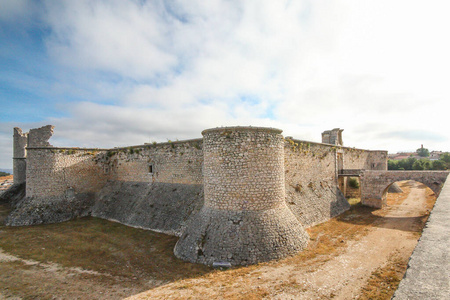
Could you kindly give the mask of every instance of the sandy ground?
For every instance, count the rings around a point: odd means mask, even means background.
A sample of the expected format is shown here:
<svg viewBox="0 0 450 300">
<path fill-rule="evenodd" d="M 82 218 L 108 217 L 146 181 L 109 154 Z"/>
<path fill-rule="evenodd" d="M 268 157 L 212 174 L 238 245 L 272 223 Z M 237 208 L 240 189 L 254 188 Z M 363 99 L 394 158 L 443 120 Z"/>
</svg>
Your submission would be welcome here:
<svg viewBox="0 0 450 300">
<path fill-rule="evenodd" d="M 69 268 L 53 263 L 23 259 L 0 249 L 0 299 L 121 299 L 131 295 L 130 299 L 311 299 L 359 299 L 363 288 L 376 270 L 392 263 L 398 257 L 409 258 L 417 242 L 422 223 L 417 221 L 428 214 L 431 205 L 426 200 L 426 189 L 414 182 L 409 195 L 401 204 L 391 203 L 387 209 L 373 211 L 379 218 L 364 229 L 365 233 L 357 238 L 339 241 L 343 246 L 330 254 L 322 254 L 307 262 L 293 263 L 295 258 L 224 271 L 214 271 L 200 276 L 165 282 L 148 280 L 122 280 L 107 273 L 83 269 L 76 266 Z M 344 222 L 352 223 L 353 214 L 346 214 Z M 319 243 L 320 236 L 309 243 Z"/>
</svg>

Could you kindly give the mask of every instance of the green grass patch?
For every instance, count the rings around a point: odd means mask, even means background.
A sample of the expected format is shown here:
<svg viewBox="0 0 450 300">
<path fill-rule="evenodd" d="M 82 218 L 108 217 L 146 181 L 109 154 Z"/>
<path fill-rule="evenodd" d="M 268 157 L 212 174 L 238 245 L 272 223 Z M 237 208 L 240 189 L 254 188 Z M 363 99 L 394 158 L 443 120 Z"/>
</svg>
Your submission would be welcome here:
<svg viewBox="0 0 450 300">
<path fill-rule="evenodd" d="M 359 205 L 361 203 L 361 199 L 359 198 L 349 198 L 348 201 L 351 206 Z"/>
</svg>

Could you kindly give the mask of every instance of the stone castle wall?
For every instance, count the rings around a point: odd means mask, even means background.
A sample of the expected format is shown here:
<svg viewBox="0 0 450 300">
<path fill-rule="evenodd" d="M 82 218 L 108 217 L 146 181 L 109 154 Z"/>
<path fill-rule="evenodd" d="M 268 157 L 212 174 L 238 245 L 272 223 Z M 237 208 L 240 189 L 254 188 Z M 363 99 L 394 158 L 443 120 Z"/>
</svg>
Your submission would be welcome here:
<svg viewBox="0 0 450 300">
<path fill-rule="evenodd" d="M 101 161 L 104 167 L 109 173 L 109 181 L 96 196 L 95 204 L 92 210 L 92 215 L 106 219 L 117 221 L 124 224 L 153 230 L 179 236 L 184 229 L 187 218 L 199 211 L 203 203 L 202 166 L 203 162 L 202 139 L 146 145 L 107 150 Z"/>
<path fill-rule="evenodd" d="M 283 257 L 303 249 L 307 242 L 307 235 L 303 228 L 322 222 L 347 210 L 349 206 L 338 186 L 338 171 L 342 169 L 384 169 L 386 164 L 386 152 L 357 150 L 336 145 L 308 142 L 283 138 L 279 129 L 252 127 L 228 127 L 205 130 L 203 139 L 171 142 L 110 149 L 54 148 L 48 141 L 53 131 L 53 125 L 30 130 L 28 136 L 18 131 L 15 135 L 16 150 L 25 151 L 26 158 L 26 196 L 8 218 L 7 225 L 24 225 L 59 222 L 87 215 L 113 220 L 129 225 L 181 236 L 174 251 L 177 256 L 186 260 L 208 264 L 222 260 L 237 264 L 248 264 Z"/>
<path fill-rule="evenodd" d="M 350 207 L 348 203 L 337 186 L 336 157 L 336 147 L 324 144 L 307 142 L 293 139 L 287 139 L 284 146 L 285 150 L 285 179 L 286 201 L 288 206 L 301 223 L 308 227 L 326 220 L 341 213 Z"/>
<path fill-rule="evenodd" d="M 104 187 L 95 195 L 95 202 L 92 208 L 91 215 L 97 217 L 119 222 L 126 225 L 142 228 L 177 236 L 180 236 L 184 230 L 187 221 L 189 217 L 197 213 L 203 205 L 203 186 L 198 184 L 183 184 L 171 183 L 123 181 L 108 181 Z"/>
<path fill-rule="evenodd" d="M 179 236 L 189 216 L 199 210 L 203 202 L 202 167 L 203 158 L 202 149 L 202 140 L 190 140 L 192 141 L 175 142 L 118 148 L 108 150 L 94 149 L 65 148 L 43 147 L 28 147 L 27 183 L 26 192 L 29 205 L 15 211 L 12 215 L 10 225 L 24 225 L 63 221 L 75 217 L 90 214 L 95 216 L 120 222 L 127 225 L 141 227 Z M 47 214 L 33 215 L 32 219 L 28 217 L 32 210 L 44 206 Z M 58 211 L 66 211 L 75 207 L 78 213 L 62 214 Z M 38 144 L 45 147 L 46 143 L 35 139 Z M 43 135 L 45 140 L 49 135 Z M 52 212 L 50 206 L 55 208 Z"/>
<path fill-rule="evenodd" d="M 105 171 L 102 164 L 97 161 L 100 151 L 94 149 L 54 148 L 28 148 L 27 155 L 27 180 L 26 193 L 27 197 L 43 197 L 63 195 L 68 189 L 72 189 L 76 194 L 85 193 L 93 193 L 97 192 L 105 185 L 106 181 L 109 177 Z"/>
<path fill-rule="evenodd" d="M 121 181 L 152 182 L 189 184 L 202 184 L 202 165 L 203 161 L 202 142 L 200 139 L 178 142 L 172 142 L 114 149 L 110 150 L 106 153 L 106 161 L 111 171 L 111 179 Z"/>
<path fill-rule="evenodd" d="M 36 148 L 47 147 L 52 147 L 52 145 L 47 141 L 52 137 L 53 133 L 54 126 L 50 125 L 49 125 L 38 128 L 32 129 L 28 132 L 28 136 L 27 147 L 32 147 L 30 148 L 38 147 Z"/>
<path fill-rule="evenodd" d="M 342 150 L 345 169 L 355 169 L 378 170 L 387 170 L 387 159 L 388 151 L 375 151 L 358 149 L 354 148 L 342 147 Z"/>
</svg>

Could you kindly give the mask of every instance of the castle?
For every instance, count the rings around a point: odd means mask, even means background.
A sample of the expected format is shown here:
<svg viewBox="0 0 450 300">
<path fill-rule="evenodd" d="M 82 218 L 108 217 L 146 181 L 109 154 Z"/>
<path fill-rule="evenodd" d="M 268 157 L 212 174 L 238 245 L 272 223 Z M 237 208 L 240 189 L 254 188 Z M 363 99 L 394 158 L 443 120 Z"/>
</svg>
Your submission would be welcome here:
<svg viewBox="0 0 450 300">
<path fill-rule="evenodd" d="M 282 130 L 262 127 L 223 127 L 204 130 L 201 139 L 188 140 L 109 149 L 67 148 L 53 147 L 48 141 L 53 133 L 53 126 L 48 125 L 25 133 L 19 128 L 14 128 L 14 186 L 26 186 L 25 197 L 13 203 L 13 210 L 7 219 L 7 225 L 16 226 L 60 222 L 87 215 L 117 221 L 124 224 L 179 236 L 174 252 L 177 257 L 192 262 L 211 265 L 218 262 L 226 262 L 232 265 L 245 265 L 285 257 L 306 248 L 308 237 L 305 228 L 327 220 L 347 210 L 349 205 L 341 191 L 345 178 L 339 175 L 344 169 L 387 170 L 387 151 L 370 151 L 343 146 L 341 129 L 322 132 L 322 143 L 309 142 L 282 136 Z"/>
</svg>

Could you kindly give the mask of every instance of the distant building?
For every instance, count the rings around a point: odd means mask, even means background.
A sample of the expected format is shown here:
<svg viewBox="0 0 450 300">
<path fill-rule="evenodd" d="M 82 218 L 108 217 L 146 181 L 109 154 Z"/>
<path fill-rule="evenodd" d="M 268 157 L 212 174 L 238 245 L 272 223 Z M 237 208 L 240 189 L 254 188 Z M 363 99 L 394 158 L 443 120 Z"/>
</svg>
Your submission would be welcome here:
<svg viewBox="0 0 450 300">
<path fill-rule="evenodd" d="M 393 154 L 389 154 L 388 157 L 389 159 L 394 160 L 399 160 L 406 159 L 412 157 L 418 159 L 422 158 L 415 152 L 401 152 L 399 153 Z"/>
<path fill-rule="evenodd" d="M 389 154 L 388 157 L 388 159 L 393 160 L 399 160 L 406 159 L 412 157 L 418 159 L 426 158 L 430 160 L 439 160 L 441 155 L 445 152 L 439 151 L 431 151 L 429 157 L 422 157 L 417 154 L 417 152 L 401 152 L 393 154 Z"/>
<path fill-rule="evenodd" d="M 431 151 L 430 154 L 429 159 L 432 160 L 439 160 L 441 155 L 445 152 L 439 151 Z"/>
</svg>

